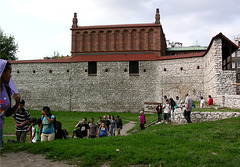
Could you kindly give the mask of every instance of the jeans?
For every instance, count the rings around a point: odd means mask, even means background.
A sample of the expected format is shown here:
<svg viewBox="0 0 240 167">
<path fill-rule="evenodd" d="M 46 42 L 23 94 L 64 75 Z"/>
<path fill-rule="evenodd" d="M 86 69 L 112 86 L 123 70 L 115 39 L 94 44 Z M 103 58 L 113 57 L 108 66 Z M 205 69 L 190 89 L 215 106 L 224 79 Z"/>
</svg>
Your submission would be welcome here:
<svg viewBox="0 0 240 167">
<path fill-rule="evenodd" d="M 110 132 L 110 136 L 115 136 L 115 126 L 114 128 L 112 127 Z"/>
<path fill-rule="evenodd" d="M 192 111 L 188 111 L 184 110 L 184 116 L 188 123 L 192 123 L 190 116 L 191 112 Z"/>
<path fill-rule="evenodd" d="M 158 122 L 161 122 L 162 112 L 158 112 Z"/>
<path fill-rule="evenodd" d="M 3 139 L 3 129 L 0 129 L 0 149 L 2 147 Z"/>
</svg>

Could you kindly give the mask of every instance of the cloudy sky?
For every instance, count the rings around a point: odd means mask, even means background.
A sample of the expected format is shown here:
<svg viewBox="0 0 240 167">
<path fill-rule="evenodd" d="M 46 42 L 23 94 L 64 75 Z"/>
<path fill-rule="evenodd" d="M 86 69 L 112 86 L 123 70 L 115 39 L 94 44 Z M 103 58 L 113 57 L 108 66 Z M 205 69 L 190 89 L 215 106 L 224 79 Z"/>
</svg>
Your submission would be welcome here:
<svg viewBox="0 0 240 167">
<path fill-rule="evenodd" d="M 53 56 L 55 50 L 64 56 L 71 54 L 71 33 L 70 29 L 72 24 L 72 18 L 75 11 L 78 15 L 78 22 L 79 26 L 96 25 L 127 24 L 138 23 L 151 23 L 155 21 L 155 10 L 159 7 L 162 26 L 167 39 L 176 42 L 182 42 L 184 46 L 190 46 L 197 43 L 203 46 L 207 46 L 213 36 L 221 32 L 233 41 L 235 35 L 240 35 L 240 5 L 239 0 L 150 0 L 62 0 L 0 0 L 0 27 L 6 34 L 15 36 L 15 41 L 19 46 L 19 50 L 18 54 L 19 60 L 40 59 L 46 56 Z"/>
</svg>

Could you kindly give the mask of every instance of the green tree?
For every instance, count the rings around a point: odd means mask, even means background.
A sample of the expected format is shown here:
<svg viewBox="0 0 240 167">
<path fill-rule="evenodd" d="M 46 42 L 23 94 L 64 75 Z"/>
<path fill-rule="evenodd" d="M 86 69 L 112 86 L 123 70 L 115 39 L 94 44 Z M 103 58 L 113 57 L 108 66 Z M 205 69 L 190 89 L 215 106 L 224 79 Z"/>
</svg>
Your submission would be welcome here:
<svg viewBox="0 0 240 167">
<path fill-rule="evenodd" d="M 0 27 L 0 57 L 1 59 L 10 60 L 16 60 L 18 59 L 16 55 L 18 48 L 18 44 L 17 44 L 13 41 L 15 40 L 14 36 L 8 36 L 5 34 L 4 33 L 2 29 Z"/>
</svg>

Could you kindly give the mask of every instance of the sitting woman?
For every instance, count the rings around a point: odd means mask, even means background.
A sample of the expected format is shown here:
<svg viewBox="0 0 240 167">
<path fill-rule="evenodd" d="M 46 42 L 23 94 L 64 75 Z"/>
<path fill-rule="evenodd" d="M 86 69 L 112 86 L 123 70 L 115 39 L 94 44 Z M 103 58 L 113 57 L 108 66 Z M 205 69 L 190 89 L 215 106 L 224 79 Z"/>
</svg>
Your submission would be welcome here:
<svg viewBox="0 0 240 167">
<path fill-rule="evenodd" d="M 99 127 L 98 134 L 97 136 L 100 137 L 104 137 L 109 136 L 108 128 L 106 127 L 105 123 L 101 123 L 101 126 Z"/>
<path fill-rule="evenodd" d="M 61 122 L 57 121 L 56 122 L 56 130 L 55 139 L 66 139 L 67 138 L 65 133 L 63 129 L 62 130 L 62 126 Z"/>
</svg>

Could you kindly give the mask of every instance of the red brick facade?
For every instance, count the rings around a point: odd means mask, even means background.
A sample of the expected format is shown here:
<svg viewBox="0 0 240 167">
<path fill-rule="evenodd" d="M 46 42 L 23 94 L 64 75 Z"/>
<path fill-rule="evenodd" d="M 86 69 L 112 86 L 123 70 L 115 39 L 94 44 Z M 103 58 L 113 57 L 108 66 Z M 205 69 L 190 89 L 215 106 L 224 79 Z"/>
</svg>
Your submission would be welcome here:
<svg viewBox="0 0 240 167">
<path fill-rule="evenodd" d="M 139 52 L 154 52 L 161 56 L 166 55 L 166 42 L 162 27 L 160 23 L 160 18 L 159 11 L 157 8 L 155 19 L 156 19 L 155 23 L 145 24 L 134 24 L 118 25 L 96 26 L 78 26 L 77 14 L 75 13 L 74 15 L 72 29 L 72 56 L 85 53 L 104 53 Z"/>
</svg>

